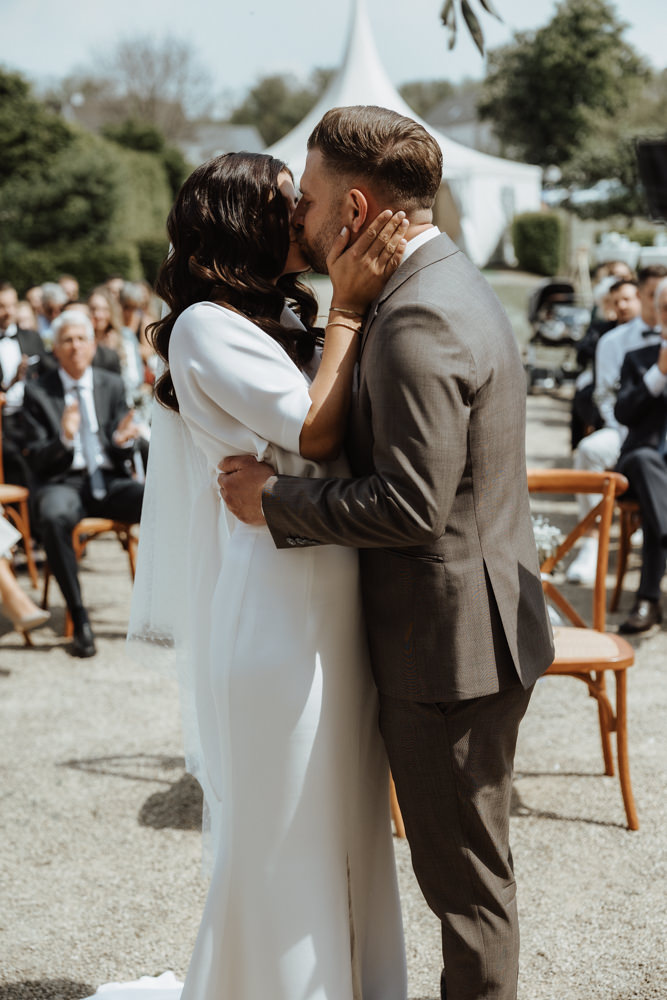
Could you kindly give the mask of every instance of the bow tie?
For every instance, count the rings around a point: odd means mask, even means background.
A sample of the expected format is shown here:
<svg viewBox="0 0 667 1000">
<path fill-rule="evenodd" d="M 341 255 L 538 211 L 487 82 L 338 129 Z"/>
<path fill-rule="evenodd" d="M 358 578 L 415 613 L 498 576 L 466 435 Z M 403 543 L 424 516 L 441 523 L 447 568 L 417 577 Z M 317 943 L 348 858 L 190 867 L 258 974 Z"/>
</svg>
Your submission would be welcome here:
<svg viewBox="0 0 667 1000">
<path fill-rule="evenodd" d="M 657 334 L 661 331 L 657 328 L 648 326 L 641 331 L 641 336 L 644 338 L 648 337 Z"/>
</svg>

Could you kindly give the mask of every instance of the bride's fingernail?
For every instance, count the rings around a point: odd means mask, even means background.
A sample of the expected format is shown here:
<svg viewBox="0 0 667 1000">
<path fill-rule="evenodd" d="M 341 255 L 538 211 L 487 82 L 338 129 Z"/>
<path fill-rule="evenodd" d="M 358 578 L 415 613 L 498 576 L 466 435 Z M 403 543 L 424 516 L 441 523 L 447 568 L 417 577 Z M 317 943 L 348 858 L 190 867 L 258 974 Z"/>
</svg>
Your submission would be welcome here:
<svg viewBox="0 0 667 1000">
<path fill-rule="evenodd" d="M 343 227 L 341 230 L 340 235 L 343 236 L 347 234 L 347 226 L 343 226 Z"/>
</svg>

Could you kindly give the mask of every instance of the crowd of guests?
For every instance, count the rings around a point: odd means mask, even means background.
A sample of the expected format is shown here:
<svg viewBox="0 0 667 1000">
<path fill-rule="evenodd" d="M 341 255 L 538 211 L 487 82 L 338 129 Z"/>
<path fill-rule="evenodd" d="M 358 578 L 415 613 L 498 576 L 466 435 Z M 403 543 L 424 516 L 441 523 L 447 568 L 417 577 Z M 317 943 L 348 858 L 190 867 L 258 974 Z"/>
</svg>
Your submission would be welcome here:
<svg viewBox="0 0 667 1000">
<path fill-rule="evenodd" d="M 661 265 L 646 266 L 634 274 L 623 262 L 615 261 L 601 266 L 595 276 L 594 294 L 595 306 L 589 330 L 580 345 L 579 360 L 584 367 L 573 402 L 572 423 L 573 464 L 575 468 L 598 471 L 615 468 L 629 479 L 628 497 L 637 500 L 642 522 L 642 563 L 639 586 L 631 612 L 618 628 L 622 634 L 641 634 L 661 622 L 661 583 L 667 563 L 667 268 Z M 576 558 L 569 567 L 567 577 L 571 583 L 592 584 L 596 573 L 598 540 L 594 529 L 583 540 Z M 582 518 L 595 505 L 596 497 L 579 496 L 580 511 Z"/>
<path fill-rule="evenodd" d="M 133 522 L 139 519 L 149 435 L 149 415 L 157 359 L 145 331 L 157 312 L 150 286 L 114 276 L 82 298 L 76 277 L 62 274 L 58 280 L 28 289 L 21 300 L 13 286 L 0 281 L 0 397 L 2 401 L 2 456 L 5 482 L 26 486 L 30 492 L 30 514 L 34 537 L 42 546 L 74 622 L 73 655 L 94 655 L 95 641 L 81 594 L 71 538 L 72 527 L 84 516 L 100 516 Z M 643 527 L 641 579 L 632 611 L 618 629 L 624 633 L 642 633 L 661 621 L 660 590 L 667 559 L 667 267 L 650 265 L 635 274 L 620 260 L 602 264 L 594 276 L 594 306 L 590 326 L 579 346 L 578 359 L 582 368 L 572 406 L 573 465 L 578 469 L 599 470 L 618 468 L 630 481 L 629 495 L 638 501 Z M 44 624 L 49 615 L 35 606 L 11 573 L 10 548 L 0 533 L 0 594 L 5 612 L 20 632 Z M 594 530 L 584 538 L 567 574 L 569 582 L 591 585 L 596 577 L 597 537 Z M 595 497 L 581 496 L 579 502 L 582 517 L 595 505 Z"/>
<path fill-rule="evenodd" d="M 43 548 L 51 570 L 62 590 L 74 627 L 71 653 L 86 658 L 96 653 L 95 640 L 79 586 L 77 562 L 72 545 L 72 529 L 86 515 L 135 523 L 140 516 L 156 358 L 145 331 L 155 317 L 152 290 L 146 284 L 129 282 L 115 275 L 81 299 L 78 281 L 71 275 L 61 275 L 58 280 L 28 289 L 22 301 L 11 284 L 0 281 L 0 387 L 2 402 L 2 457 L 5 482 L 26 486 L 30 492 L 29 508 L 33 536 Z M 5 612 L 20 632 L 42 625 L 50 617 L 31 602 L 9 570 L 10 549 L 5 546 L 0 554 L 0 594 Z"/>
</svg>

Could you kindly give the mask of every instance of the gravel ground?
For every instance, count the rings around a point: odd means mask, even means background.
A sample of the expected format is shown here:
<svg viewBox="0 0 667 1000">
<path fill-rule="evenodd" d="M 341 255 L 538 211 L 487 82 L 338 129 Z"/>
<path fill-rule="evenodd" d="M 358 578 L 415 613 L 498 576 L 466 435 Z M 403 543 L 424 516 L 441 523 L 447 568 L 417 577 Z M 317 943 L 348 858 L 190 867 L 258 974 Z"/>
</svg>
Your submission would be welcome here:
<svg viewBox="0 0 667 1000">
<path fill-rule="evenodd" d="M 83 662 L 70 658 L 62 633 L 62 607 L 53 585 L 54 625 L 35 634 L 35 649 L 25 649 L 15 632 L 0 634 L 0 727 L 3 735 L 0 876 L 0 1000 L 79 1000 L 105 981 L 160 973 L 169 967 L 183 977 L 204 902 L 205 885 L 200 877 L 199 796 L 182 765 L 176 692 L 170 683 L 137 668 L 122 653 L 130 585 L 125 557 L 114 539 L 99 539 L 85 558 L 82 579 L 99 642 L 99 655 Z M 637 664 L 629 678 L 631 768 L 641 830 L 628 833 L 617 779 L 602 777 L 595 705 L 582 686 L 565 677 L 540 681 L 520 734 L 513 808 L 513 839 L 522 923 L 521 1000 L 664 1000 L 667 996 L 665 878 L 665 726 L 667 629 L 637 642 Z M 407 844 L 395 841 L 406 927 L 411 1000 L 436 1000 L 439 976 L 439 933 L 412 877 Z M 558 466 L 568 458 L 567 402 L 541 394 L 529 399 L 529 464 Z M 636 557 L 626 582 L 630 593 L 637 580 Z M 556 516 L 571 517 L 572 505 L 560 504 Z"/>
</svg>

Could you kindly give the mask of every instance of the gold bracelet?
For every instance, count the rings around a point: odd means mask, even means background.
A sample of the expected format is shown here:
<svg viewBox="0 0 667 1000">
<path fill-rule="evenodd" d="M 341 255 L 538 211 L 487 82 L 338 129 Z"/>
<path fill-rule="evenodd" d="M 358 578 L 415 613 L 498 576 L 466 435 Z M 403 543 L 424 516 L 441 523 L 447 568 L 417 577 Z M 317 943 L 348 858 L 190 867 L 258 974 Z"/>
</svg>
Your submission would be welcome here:
<svg viewBox="0 0 667 1000">
<path fill-rule="evenodd" d="M 354 327 L 340 321 L 337 321 L 326 324 L 325 331 L 331 327 L 341 327 L 349 330 L 357 334 L 361 333 L 363 327 L 363 323 L 358 327 Z"/>
<path fill-rule="evenodd" d="M 340 307 L 331 306 L 329 312 L 337 312 L 350 317 L 358 318 L 363 320 L 365 314 L 348 309 Z"/>
</svg>

